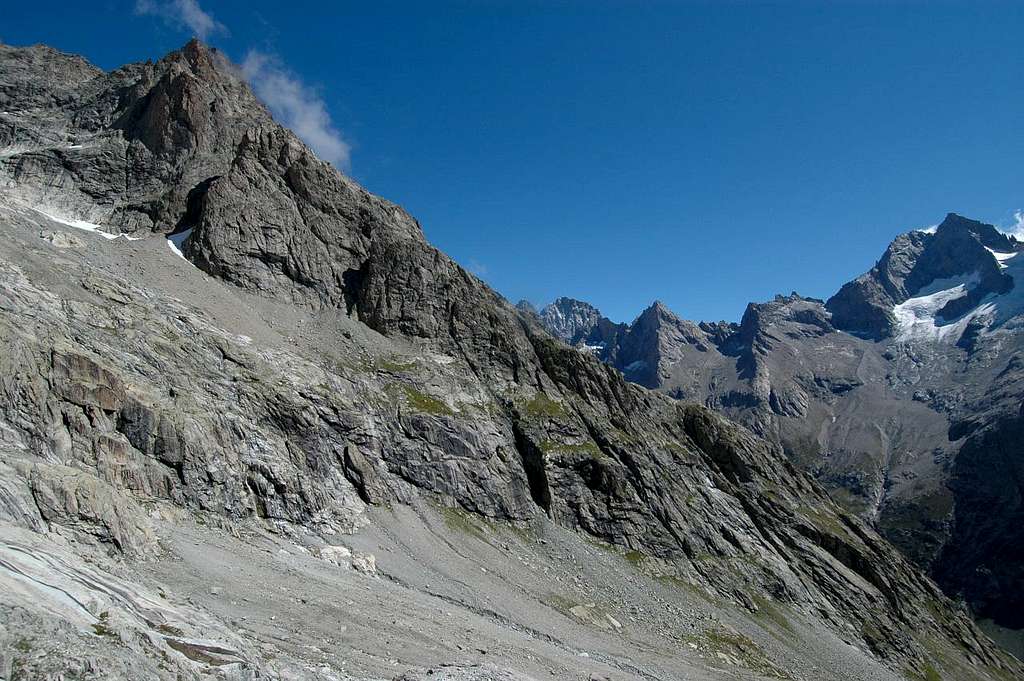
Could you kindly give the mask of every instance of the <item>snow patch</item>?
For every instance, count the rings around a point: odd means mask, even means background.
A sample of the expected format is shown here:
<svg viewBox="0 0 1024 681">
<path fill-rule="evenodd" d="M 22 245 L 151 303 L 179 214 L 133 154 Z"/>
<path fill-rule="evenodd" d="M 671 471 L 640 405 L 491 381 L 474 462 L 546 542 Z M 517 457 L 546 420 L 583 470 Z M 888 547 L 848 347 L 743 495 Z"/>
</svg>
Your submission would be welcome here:
<svg viewBox="0 0 1024 681">
<path fill-rule="evenodd" d="M 986 248 L 994 257 L 998 263 L 1001 270 L 1004 270 L 1008 268 L 1007 261 L 1013 258 L 1017 255 L 1017 252 L 1006 253 L 1004 252 L 998 252 L 990 248 Z"/>
<path fill-rule="evenodd" d="M 142 237 L 132 237 L 125 234 L 112 234 L 103 230 L 100 225 L 82 220 L 73 218 L 68 218 L 55 215 L 37 208 L 33 208 L 34 211 L 42 215 L 55 222 L 84 231 L 94 233 L 108 240 L 114 240 L 119 238 L 123 238 L 130 241 L 138 240 Z"/>
<path fill-rule="evenodd" d="M 188 261 L 183 252 L 184 244 L 190 236 L 194 228 L 190 228 L 178 233 L 167 236 L 167 243 L 170 249 L 179 257 L 187 261 Z"/>
<path fill-rule="evenodd" d="M 580 349 L 585 352 L 588 352 L 596 354 L 600 353 L 605 347 L 605 343 L 600 343 L 595 345 L 591 345 L 584 342 Z"/>
<path fill-rule="evenodd" d="M 1001 295 L 987 297 L 982 304 L 990 304 L 993 308 L 995 324 L 1001 324 L 1016 316 L 1024 314 L 1024 258 L 1015 257 L 1020 252 L 1013 254 L 999 254 L 1003 256 L 1009 256 L 1000 260 L 1000 265 L 1004 268 L 1004 274 L 1011 277 L 1014 281 L 1014 287 L 1009 291 Z"/>
<path fill-rule="evenodd" d="M 894 307 L 893 312 L 899 328 L 898 340 L 943 340 L 956 332 L 954 338 L 959 337 L 972 315 L 965 315 L 958 323 L 946 323 L 937 313 L 949 302 L 964 296 L 979 283 L 979 277 L 976 272 L 966 277 L 961 276 L 937 280 L 921 290 L 917 295 Z"/>
<path fill-rule="evenodd" d="M 990 250 L 1006 276 L 1010 276 L 1014 281 L 1014 286 L 1006 293 L 988 295 L 966 314 L 956 320 L 945 320 L 938 316 L 938 311 L 948 302 L 963 296 L 978 283 L 978 274 L 974 273 L 968 277 L 959 277 L 935 281 L 912 298 L 894 307 L 893 312 L 900 328 L 896 340 L 905 341 L 915 340 L 957 342 L 970 323 L 975 320 L 985 320 L 990 331 L 1016 317 L 1015 325 L 1022 325 L 1020 318 L 1024 313 L 1024 258 L 1017 258 L 1018 253 L 1003 253 Z"/>
</svg>

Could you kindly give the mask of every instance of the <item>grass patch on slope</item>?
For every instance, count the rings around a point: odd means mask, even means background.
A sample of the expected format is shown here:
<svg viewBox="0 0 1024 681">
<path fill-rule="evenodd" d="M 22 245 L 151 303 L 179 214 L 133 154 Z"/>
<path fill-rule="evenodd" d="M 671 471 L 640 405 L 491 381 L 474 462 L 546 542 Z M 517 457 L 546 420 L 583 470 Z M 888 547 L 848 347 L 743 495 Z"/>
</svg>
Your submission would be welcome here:
<svg viewBox="0 0 1024 681">
<path fill-rule="evenodd" d="M 529 416 L 535 418 L 563 418 L 567 416 L 567 412 L 564 406 L 548 397 L 542 393 L 537 393 L 534 397 L 525 407 L 525 413 Z"/>
<path fill-rule="evenodd" d="M 404 396 L 410 408 L 418 412 L 437 416 L 451 416 L 455 413 L 442 401 L 405 384 L 402 384 L 398 387 Z"/>
</svg>

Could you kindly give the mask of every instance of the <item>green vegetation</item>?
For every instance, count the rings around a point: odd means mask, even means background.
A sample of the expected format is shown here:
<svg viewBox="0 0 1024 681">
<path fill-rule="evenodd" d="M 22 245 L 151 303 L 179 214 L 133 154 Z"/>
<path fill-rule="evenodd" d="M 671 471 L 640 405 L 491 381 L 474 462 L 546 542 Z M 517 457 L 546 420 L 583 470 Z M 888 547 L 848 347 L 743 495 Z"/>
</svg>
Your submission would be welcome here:
<svg viewBox="0 0 1024 681">
<path fill-rule="evenodd" d="M 758 607 L 758 612 L 754 614 L 756 618 L 772 622 L 791 634 L 796 632 L 783 611 L 775 602 L 760 595 L 755 595 L 753 598 Z"/>
<path fill-rule="evenodd" d="M 840 536 L 845 536 L 849 534 L 848 530 L 838 517 L 824 510 L 808 506 L 801 506 L 799 510 L 801 514 L 807 517 L 816 527 L 824 532 Z"/>
<path fill-rule="evenodd" d="M 538 537 L 536 532 L 531 525 L 521 525 L 509 522 L 506 527 L 524 543 L 533 543 L 537 541 Z"/>
<path fill-rule="evenodd" d="M 634 550 L 626 550 L 625 552 L 619 547 L 590 536 L 583 535 L 588 544 L 607 553 L 620 557 L 635 567 L 639 567 L 648 556 L 640 551 Z"/>
<path fill-rule="evenodd" d="M 99 616 L 99 621 L 92 625 L 95 634 L 99 636 L 104 636 L 114 638 L 118 638 L 117 633 L 109 627 L 109 611 L 104 611 Z"/>
<path fill-rule="evenodd" d="M 411 371 L 417 367 L 414 361 L 397 361 L 391 358 L 384 358 L 377 361 L 377 369 L 391 373 L 402 373 Z"/>
<path fill-rule="evenodd" d="M 30 678 L 27 674 L 26 669 L 27 665 L 25 661 L 19 657 L 15 657 L 12 661 L 10 681 L 26 681 Z"/>
<path fill-rule="evenodd" d="M 565 597 L 558 594 L 551 593 L 541 601 L 562 613 L 567 615 L 571 615 L 571 609 L 579 604 Z"/>
<path fill-rule="evenodd" d="M 163 634 L 171 636 L 181 637 L 185 634 L 182 630 L 172 625 L 163 623 L 156 626 L 156 629 Z"/>
<path fill-rule="evenodd" d="M 635 566 L 639 566 L 647 556 L 641 552 L 634 550 L 629 550 L 624 555 L 625 560 Z"/>
<path fill-rule="evenodd" d="M 925 529 L 928 523 L 939 521 L 948 518 L 952 510 L 952 496 L 947 493 L 937 492 L 931 495 L 919 497 L 912 506 L 904 505 L 894 507 L 888 511 L 882 525 L 887 530 L 911 532 L 919 532 Z"/>
<path fill-rule="evenodd" d="M 604 454 L 595 442 L 588 440 L 581 443 L 564 443 L 552 440 L 544 440 L 539 445 L 541 450 L 546 454 L 558 453 L 569 454 L 585 454 L 595 459 L 603 458 Z"/>
<path fill-rule="evenodd" d="M 867 500 L 862 496 L 853 494 L 848 490 L 844 488 L 829 489 L 829 495 L 832 499 L 846 510 L 855 514 L 863 512 L 868 506 Z"/>
<path fill-rule="evenodd" d="M 454 413 L 445 403 L 438 399 L 423 393 L 410 386 L 402 385 L 401 388 L 410 407 L 419 412 L 434 415 L 452 416 Z"/>
<path fill-rule="evenodd" d="M 537 543 L 538 539 L 537 533 L 532 526 L 497 520 L 471 512 L 461 508 L 434 504 L 447 527 L 456 532 L 474 537 L 488 542 L 502 532 L 509 532 L 525 544 Z"/>
<path fill-rule="evenodd" d="M 451 530 L 476 537 L 482 540 L 486 538 L 484 530 L 477 522 L 477 517 L 468 512 L 461 509 L 446 507 L 442 507 L 441 512 L 446 526 Z"/>
<path fill-rule="evenodd" d="M 212 655 L 204 648 L 187 642 L 174 639 L 167 639 L 167 644 L 172 648 L 176 650 L 192 661 L 203 663 L 212 666 L 221 666 L 231 663 L 228 661 L 220 659 Z"/>
<path fill-rule="evenodd" d="M 885 640 L 883 632 L 871 621 L 865 621 L 861 627 L 861 632 L 862 638 L 871 650 L 876 653 L 880 654 Z"/>
<path fill-rule="evenodd" d="M 563 418 L 567 416 L 567 412 L 565 408 L 562 404 L 551 399 L 542 393 L 537 393 L 535 397 L 526 405 L 525 410 L 527 415 L 534 418 Z"/>
<path fill-rule="evenodd" d="M 676 440 L 668 439 L 660 443 L 664 448 L 673 453 L 683 461 L 691 461 L 693 458 L 693 453 L 685 448 L 685 447 Z"/>
<path fill-rule="evenodd" d="M 733 630 L 717 629 L 711 629 L 703 632 L 699 635 L 692 635 L 685 638 L 704 650 L 716 654 L 720 653 L 738 660 L 743 666 L 764 676 L 782 679 L 790 678 L 786 673 L 773 664 L 750 638 Z"/>
<path fill-rule="evenodd" d="M 716 607 L 721 608 L 727 607 L 725 602 L 720 598 L 705 590 L 699 586 L 676 575 L 666 575 L 655 575 L 655 580 L 667 586 L 684 590 L 690 594 Z"/>
<path fill-rule="evenodd" d="M 905 671 L 904 675 L 911 681 L 943 681 L 943 677 L 938 672 L 931 663 L 925 661 L 919 669 Z"/>
</svg>

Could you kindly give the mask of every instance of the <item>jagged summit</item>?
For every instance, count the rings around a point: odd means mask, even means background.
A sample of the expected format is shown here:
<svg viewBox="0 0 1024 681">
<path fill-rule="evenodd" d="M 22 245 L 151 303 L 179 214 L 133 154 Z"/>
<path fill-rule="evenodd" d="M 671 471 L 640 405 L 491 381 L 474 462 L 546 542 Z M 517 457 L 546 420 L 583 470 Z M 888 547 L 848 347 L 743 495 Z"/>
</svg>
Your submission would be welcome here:
<svg viewBox="0 0 1024 681">
<path fill-rule="evenodd" d="M 966 232 L 976 237 L 983 246 L 999 251 L 1014 251 L 1018 243 L 1015 237 L 1001 232 L 992 225 L 968 218 L 955 213 L 948 213 L 944 219 L 935 229 L 934 235 L 940 232 Z"/>
<path fill-rule="evenodd" d="M 173 231 L 185 213 L 189 193 L 212 178 L 226 173 L 234 160 L 237 145 L 244 131 L 260 126 L 274 126 L 272 118 L 235 69 L 220 53 L 194 40 L 159 61 L 128 65 L 106 73 L 76 58 L 61 56 L 51 59 L 37 49 L 4 47 L 6 78 L 15 84 L 0 94 L 0 140 L 6 148 L 2 171 L 4 193 L 49 213 L 99 224 L 109 231 L 129 234 Z M 51 78 L 56 58 L 62 73 L 72 64 L 67 78 Z"/>
<path fill-rule="evenodd" d="M 928 312 L 938 318 L 937 326 L 965 315 L 989 296 L 998 296 L 1013 290 L 1014 278 L 1004 271 L 1008 254 L 1017 252 L 1018 244 L 992 226 L 951 213 L 933 232 L 914 231 L 897 237 L 873 269 L 844 286 L 826 304 L 836 326 L 853 334 L 876 340 L 908 333 L 908 324 L 916 323 L 905 310 L 897 308 L 916 296 L 932 296 L 935 292 L 928 288 L 948 283 L 959 290 L 944 295 L 937 308 Z"/>
<path fill-rule="evenodd" d="M 676 315 L 660 300 L 654 300 L 641 314 L 641 316 L 652 312 L 661 315 L 668 314 L 674 316 Z"/>
<path fill-rule="evenodd" d="M 591 352 L 601 353 L 616 342 L 616 339 L 625 327 L 625 324 L 617 324 L 602 315 L 598 309 L 591 304 L 568 297 L 562 297 L 543 308 L 539 313 L 542 326 L 559 339 L 571 345 L 583 347 Z"/>
</svg>

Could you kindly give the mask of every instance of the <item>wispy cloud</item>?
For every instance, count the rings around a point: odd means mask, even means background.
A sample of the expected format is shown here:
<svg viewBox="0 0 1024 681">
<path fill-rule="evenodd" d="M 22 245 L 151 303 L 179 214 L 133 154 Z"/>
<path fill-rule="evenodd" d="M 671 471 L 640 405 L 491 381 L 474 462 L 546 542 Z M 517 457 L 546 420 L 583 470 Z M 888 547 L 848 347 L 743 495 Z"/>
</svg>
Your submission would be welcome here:
<svg viewBox="0 0 1024 681">
<path fill-rule="evenodd" d="M 1019 241 L 1024 241 L 1024 210 L 1017 209 L 1012 215 L 1013 224 L 999 230 L 1006 234 L 1014 237 Z"/>
<path fill-rule="evenodd" d="M 274 56 L 253 49 L 248 52 L 241 66 L 243 74 L 249 81 L 256 95 L 264 102 L 280 123 L 291 129 L 321 157 L 338 167 L 347 170 L 349 166 L 351 148 L 333 123 L 325 104 L 316 91 L 307 85 L 295 74 L 290 71 Z"/>
<path fill-rule="evenodd" d="M 219 33 L 228 33 L 227 28 L 202 9 L 197 0 L 136 0 L 135 13 L 142 15 L 151 15 L 160 17 L 167 21 L 187 27 L 195 36 L 205 41 L 212 35 Z"/>
<path fill-rule="evenodd" d="M 466 265 L 466 269 L 473 274 L 482 279 L 488 274 L 489 270 L 485 264 L 481 263 L 475 259 L 471 258 Z"/>
<path fill-rule="evenodd" d="M 345 171 L 349 170 L 351 147 L 333 123 L 326 105 L 317 92 L 291 71 L 276 56 L 251 48 L 241 64 L 241 72 L 250 83 L 254 91 L 280 123 L 289 128 L 313 149 L 319 156 Z M 137 14 L 157 16 L 174 25 L 186 27 L 198 38 L 206 41 L 211 35 L 229 33 L 228 29 L 202 8 L 197 0 L 136 0 L 135 10 Z"/>
</svg>

